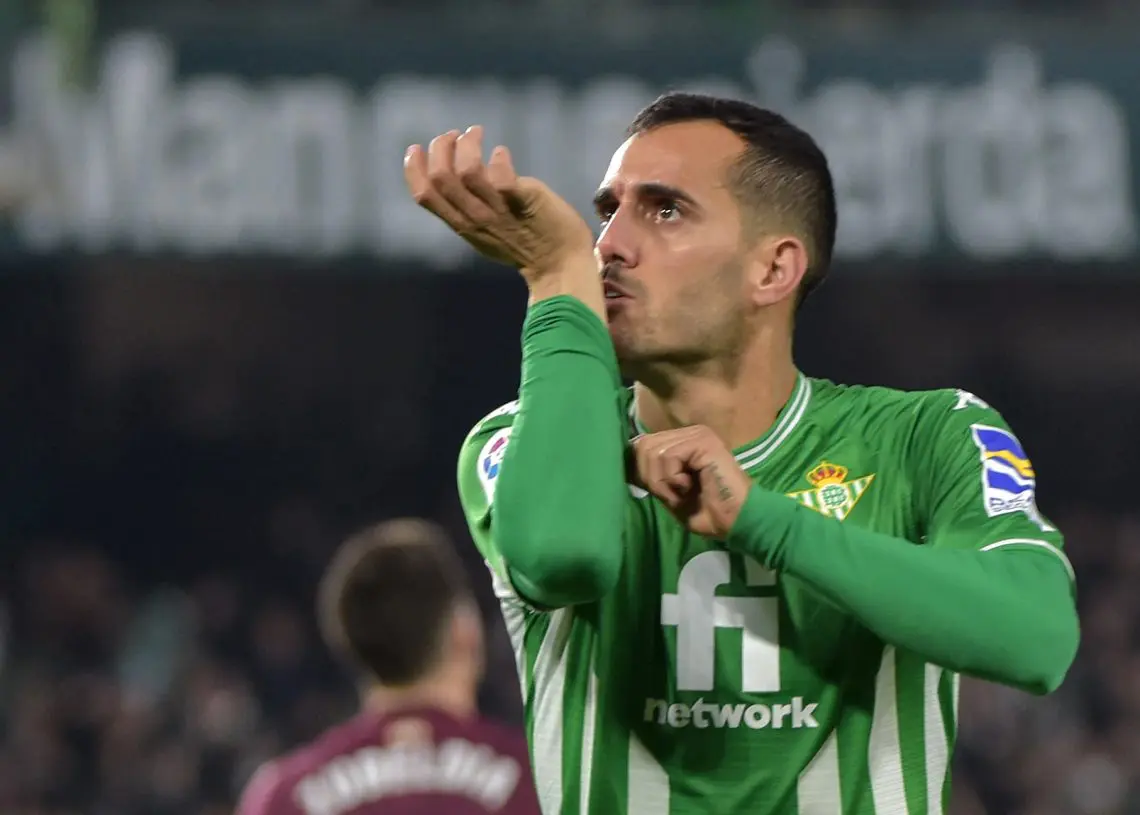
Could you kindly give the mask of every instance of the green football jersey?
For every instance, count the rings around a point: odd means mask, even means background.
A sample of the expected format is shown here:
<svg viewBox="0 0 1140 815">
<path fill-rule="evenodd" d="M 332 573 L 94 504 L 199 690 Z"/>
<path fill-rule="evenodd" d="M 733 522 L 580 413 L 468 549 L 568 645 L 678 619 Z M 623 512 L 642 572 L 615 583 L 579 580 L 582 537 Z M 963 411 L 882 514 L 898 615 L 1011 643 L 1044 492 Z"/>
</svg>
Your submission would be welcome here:
<svg viewBox="0 0 1140 815">
<path fill-rule="evenodd" d="M 496 483 L 518 404 L 511 402 L 480 421 L 466 441 L 459 464 L 460 492 L 474 537 L 488 563 L 516 655 L 538 792 L 546 815 L 704 815 L 723 812 L 756 815 L 942 815 L 949 791 L 949 762 L 956 731 L 958 676 L 886 643 L 807 585 L 686 531 L 656 499 L 628 485 L 623 564 L 616 590 L 595 603 L 546 611 L 532 608 L 514 592 L 490 533 Z M 1061 534 L 1036 510 L 1034 471 L 1021 445 L 997 412 L 965 391 L 904 392 L 882 388 L 847 387 L 804 376 L 767 434 L 734 452 L 755 482 L 842 523 L 858 525 L 919 545 L 942 547 L 1046 547 L 1063 559 Z"/>
</svg>

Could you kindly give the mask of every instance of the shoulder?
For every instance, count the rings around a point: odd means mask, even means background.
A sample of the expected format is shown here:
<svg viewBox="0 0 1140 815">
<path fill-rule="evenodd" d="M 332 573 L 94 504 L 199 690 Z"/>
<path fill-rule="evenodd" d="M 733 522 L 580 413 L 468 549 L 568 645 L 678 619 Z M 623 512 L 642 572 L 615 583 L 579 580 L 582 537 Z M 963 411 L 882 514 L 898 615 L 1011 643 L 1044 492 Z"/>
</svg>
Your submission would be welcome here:
<svg viewBox="0 0 1140 815">
<path fill-rule="evenodd" d="M 812 378 L 812 397 L 817 409 L 822 411 L 861 412 L 870 418 L 895 419 L 911 417 L 916 420 L 945 418 L 955 415 L 976 416 L 980 413 L 997 414 L 996 410 L 980 397 L 964 389 L 951 387 L 925 390 L 907 390 L 878 386 L 840 384 L 824 379 Z"/>
<path fill-rule="evenodd" d="M 302 786 L 306 778 L 321 769 L 329 760 L 342 753 L 350 752 L 360 745 L 360 726 L 358 717 L 330 728 L 312 741 L 262 764 L 248 780 L 237 815 L 291 815 L 298 810 L 294 801 L 297 788 Z"/>
<path fill-rule="evenodd" d="M 501 405 L 488 413 L 475 423 L 469 432 L 467 438 L 471 439 L 483 434 L 512 425 L 519 411 L 520 401 L 516 399 Z"/>
<path fill-rule="evenodd" d="M 986 445 L 1020 446 L 1012 430 L 1002 414 L 981 397 L 961 387 L 910 391 L 884 387 L 840 385 L 824 380 L 813 380 L 813 398 L 818 400 L 816 408 L 817 421 L 842 427 L 845 434 L 855 434 L 875 441 L 876 446 L 889 448 L 924 461 L 931 455 L 960 457 L 966 451 L 978 452 L 975 448 L 986 449 Z"/>
<path fill-rule="evenodd" d="M 479 490 L 485 494 L 488 503 L 492 498 L 495 481 L 509 442 L 514 421 L 519 409 L 519 402 L 515 400 L 506 403 L 487 414 L 474 425 L 465 438 L 459 454 L 458 469 L 461 497 L 465 497 L 467 492 Z"/>
<path fill-rule="evenodd" d="M 461 457 L 470 459 L 480 451 L 488 451 L 495 446 L 495 442 L 501 439 L 504 446 L 519 410 L 519 400 L 512 400 L 493 410 L 478 421 L 468 433 L 462 446 Z"/>
<path fill-rule="evenodd" d="M 504 405 L 500 405 L 478 421 L 472 429 L 471 433 L 477 433 L 490 426 L 501 427 L 512 424 L 515 416 L 519 414 L 519 399 L 513 399 Z"/>
<path fill-rule="evenodd" d="M 978 397 L 964 390 L 952 388 L 925 390 L 907 390 L 878 386 L 839 384 L 828 380 L 813 378 L 811 382 L 813 407 L 817 415 L 830 419 L 842 417 L 847 420 L 856 419 L 864 422 L 890 424 L 897 426 L 901 423 L 909 425 L 917 424 L 931 417 L 946 416 L 959 407 L 980 407 L 986 410 L 993 410 Z"/>
</svg>

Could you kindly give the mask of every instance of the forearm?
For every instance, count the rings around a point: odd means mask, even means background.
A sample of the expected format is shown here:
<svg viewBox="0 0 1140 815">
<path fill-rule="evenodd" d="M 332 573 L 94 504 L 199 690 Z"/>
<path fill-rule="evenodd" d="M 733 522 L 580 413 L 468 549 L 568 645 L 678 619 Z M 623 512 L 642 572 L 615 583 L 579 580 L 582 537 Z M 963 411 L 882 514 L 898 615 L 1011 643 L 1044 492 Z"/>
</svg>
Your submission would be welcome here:
<svg viewBox="0 0 1140 815">
<path fill-rule="evenodd" d="M 758 559 L 769 568 L 801 580 L 851 614 L 888 643 L 912 651 L 940 666 L 1040 693 L 1051 691 L 1061 682 L 1074 657 L 1079 636 L 1077 619 L 1068 577 L 1059 560 L 1048 551 L 947 549 L 927 547 L 841 523 L 758 487 L 752 490 L 730 535 L 728 546 Z"/>
<path fill-rule="evenodd" d="M 553 297 L 530 307 L 524 328 L 520 403 L 495 493 L 493 536 L 517 590 L 536 605 L 555 607 L 595 600 L 613 587 L 620 569 L 624 504 L 623 427 L 618 400 L 621 382 L 611 340 L 604 324 L 579 301 L 569 297 Z"/>
</svg>

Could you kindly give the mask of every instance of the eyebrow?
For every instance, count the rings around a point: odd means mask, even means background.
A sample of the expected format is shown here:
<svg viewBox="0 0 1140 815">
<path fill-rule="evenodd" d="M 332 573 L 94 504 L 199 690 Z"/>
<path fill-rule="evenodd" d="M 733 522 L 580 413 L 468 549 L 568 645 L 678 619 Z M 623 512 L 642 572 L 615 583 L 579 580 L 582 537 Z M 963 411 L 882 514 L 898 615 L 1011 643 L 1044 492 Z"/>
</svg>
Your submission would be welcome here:
<svg viewBox="0 0 1140 815">
<path fill-rule="evenodd" d="M 670 199 L 696 207 L 697 203 L 693 197 L 679 188 L 659 182 L 644 182 L 633 186 L 639 198 L 640 197 L 655 199 Z M 594 194 L 593 201 L 595 209 L 599 209 L 604 205 L 613 201 L 616 197 L 610 187 L 603 187 Z"/>
</svg>

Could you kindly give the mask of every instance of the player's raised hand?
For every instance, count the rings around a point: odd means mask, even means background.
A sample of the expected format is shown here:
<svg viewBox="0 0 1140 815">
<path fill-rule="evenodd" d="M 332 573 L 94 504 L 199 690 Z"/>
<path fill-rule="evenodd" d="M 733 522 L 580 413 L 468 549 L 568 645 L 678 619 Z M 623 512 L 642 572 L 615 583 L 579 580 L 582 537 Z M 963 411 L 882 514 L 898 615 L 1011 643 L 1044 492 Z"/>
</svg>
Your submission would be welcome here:
<svg viewBox="0 0 1140 815">
<path fill-rule="evenodd" d="M 420 145 L 409 146 L 404 160 L 405 178 L 410 192 L 417 203 L 440 218 L 484 256 L 517 267 L 529 283 L 573 257 L 592 256 L 593 235 L 588 225 L 571 205 L 535 178 L 517 176 L 507 147 L 495 146 L 487 162 L 483 161 L 482 128 L 474 125 L 461 134 L 453 130 L 435 138 L 426 150 Z"/>
<path fill-rule="evenodd" d="M 661 500 L 686 527 L 696 534 L 720 540 L 727 538 L 752 486 L 751 480 L 739 466 L 732 453 L 708 427 L 696 425 L 683 428 L 638 436 L 631 444 L 636 478 L 642 487 Z"/>
</svg>

